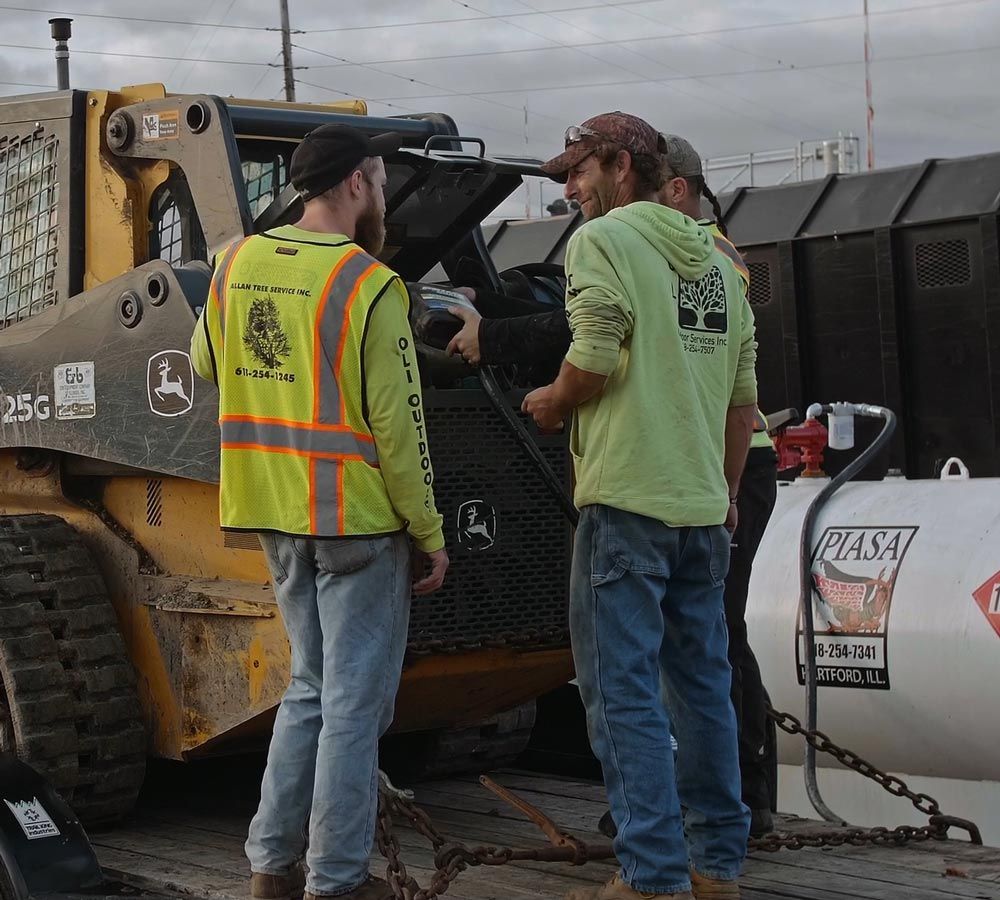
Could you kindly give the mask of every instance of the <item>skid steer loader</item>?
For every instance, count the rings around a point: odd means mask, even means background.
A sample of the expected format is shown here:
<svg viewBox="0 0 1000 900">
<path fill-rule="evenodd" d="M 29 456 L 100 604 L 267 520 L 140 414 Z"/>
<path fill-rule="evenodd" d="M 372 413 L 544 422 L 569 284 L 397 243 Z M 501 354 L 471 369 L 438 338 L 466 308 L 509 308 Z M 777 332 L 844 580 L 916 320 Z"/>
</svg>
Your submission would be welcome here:
<svg viewBox="0 0 1000 900">
<path fill-rule="evenodd" d="M 148 753 L 181 761 L 264 745 L 289 672 L 289 649 L 256 535 L 222 533 L 218 526 L 217 390 L 194 376 L 188 354 L 190 335 L 207 294 L 212 256 L 235 239 L 296 218 L 296 199 L 286 180 L 291 152 L 304 134 L 324 122 L 348 122 L 371 133 L 400 131 L 405 147 L 388 161 L 386 261 L 408 282 L 529 284 L 511 303 L 511 313 L 539 308 L 527 275 L 504 281 L 488 258 L 478 223 L 537 170 L 531 161 L 488 157 L 483 141 L 460 138 L 453 122 L 443 114 L 387 119 L 368 117 L 363 102 L 321 106 L 168 94 L 160 84 L 109 91 L 63 91 L 0 99 L 0 750 L 11 750 L 49 777 L 86 823 L 114 819 L 135 803 Z M 429 345 L 421 347 L 420 365 L 439 505 L 453 562 L 444 590 L 413 605 L 409 646 L 393 729 L 427 734 L 423 753 L 430 772 L 472 760 L 480 769 L 516 755 L 531 731 L 533 698 L 572 678 L 566 617 L 570 530 L 559 505 L 569 474 L 563 437 L 540 435 L 517 411 L 527 383 L 515 370 L 482 378 Z"/>
</svg>

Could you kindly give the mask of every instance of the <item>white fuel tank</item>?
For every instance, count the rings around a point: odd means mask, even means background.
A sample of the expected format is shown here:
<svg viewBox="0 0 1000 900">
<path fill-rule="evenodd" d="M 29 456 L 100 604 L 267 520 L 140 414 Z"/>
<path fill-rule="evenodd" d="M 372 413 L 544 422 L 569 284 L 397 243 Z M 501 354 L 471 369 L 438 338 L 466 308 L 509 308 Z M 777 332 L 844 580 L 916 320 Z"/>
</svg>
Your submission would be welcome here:
<svg viewBox="0 0 1000 900">
<path fill-rule="evenodd" d="M 960 477 L 937 481 L 910 481 L 900 478 L 847 484 L 834 495 L 820 515 L 814 531 L 812 567 L 819 691 L 819 728 L 835 740 L 889 771 L 957 779 L 1000 781 L 1000 479 Z M 774 707 L 804 718 L 804 648 L 799 604 L 799 544 L 803 519 L 809 503 L 828 482 L 824 478 L 779 486 L 777 505 L 755 560 L 747 613 L 749 636 Z M 779 756 L 782 763 L 801 763 L 804 744 L 779 732 Z M 836 764 L 819 754 L 820 765 Z"/>
</svg>

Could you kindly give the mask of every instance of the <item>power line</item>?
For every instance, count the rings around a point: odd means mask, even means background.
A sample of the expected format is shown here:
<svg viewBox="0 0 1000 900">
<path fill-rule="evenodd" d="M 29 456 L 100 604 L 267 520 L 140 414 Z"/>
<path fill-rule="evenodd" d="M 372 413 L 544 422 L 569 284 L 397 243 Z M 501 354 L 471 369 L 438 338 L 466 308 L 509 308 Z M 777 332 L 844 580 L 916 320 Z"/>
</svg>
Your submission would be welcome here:
<svg viewBox="0 0 1000 900">
<path fill-rule="evenodd" d="M 863 60 L 846 60 L 834 62 L 800 65 L 790 68 L 783 66 L 765 68 L 737 70 L 709 73 L 614 81 L 576 83 L 564 85 L 535 86 L 528 88 L 511 88 L 464 92 L 461 96 L 475 97 L 502 94 L 519 94 L 643 84 L 655 84 L 700 79 L 764 74 L 796 72 L 863 64 Z M 872 61 L 877 64 L 881 63 L 995 51 L 1000 49 L 1000 45 L 989 46 L 881 57 Z M 434 99 L 452 96 L 448 94 L 435 95 L 424 95 L 418 99 Z M 401 99 L 392 96 L 384 98 L 371 98 L 375 101 Z"/>
<path fill-rule="evenodd" d="M 213 27 L 210 32 L 209 37 L 204 46 L 198 55 L 199 62 L 204 61 L 204 57 L 212 43 L 218 34 L 218 28 Z M 192 65 L 184 74 L 177 86 L 178 91 L 187 82 L 196 66 Z M 230 0 L 223 15 L 223 19 L 227 18 L 235 4 L 235 0 Z M 180 64 L 178 61 L 172 68 L 168 79 L 168 83 L 172 82 L 173 76 Z M 193 40 L 188 45 L 188 49 L 193 44 Z"/>
<path fill-rule="evenodd" d="M 270 67 L 271 63 L 240 60 L 203 59 L 195 58 L 179 58 L 175 56 L 143 54 L 109 51 L 74 49 L 72 55 L 92 55 L 151 60 L 217 64 L 222 65 L 259 66 Z M 42 51 L 51 54 L 51 47 L 43 47 L 6 43 L 0 43 L 0 47 L 17 50 Z"/>
<path fill-rule="evenodd" d="M 381 75 L 438 90 L 448 91 L 448 89 L 438 85 L 407 76 L 385 71 L 374 66 L 364 63 L 355 63 L 345 58 L 294 43 L 293 47 L 311 52 L 321 56 L 337 60 L 348 65 L 369 70 Z M 479 102 L 487 103 L 494 106 L 522 113 L 522 108 L 494 100 L 491 100 L 457 91 L 451 91 L 439 96 L 454 96 L 471 97 Z M 538 114 L 542 118 L 546 118 L 556 121 L 560 121 L 554 117 Z M 392 99 L 406 99 L 406 97 L 397 97 Z"/>
<path fill-rule="evenodd" d="M 621 2 L 611 2 L 593 5 L 563 7 L 541 12 L 524 12 L 505 14 L 484 14 L 476 16 L 372 25 L 351 26 L 323 29 L 305 29 L 306 34 L 320 34 L 393 28 L 418 27 L 428 25 L 442 25 L 489 20 L 501 20 L 576 11 L 616 9 L 655 3 L 661 0 L 621 0 Z M 791 20 L 740 26 L 735 26 L 690 33 L 695 34 L 712 34 L 773 28 L 860 18 L 861 13 L 854 13 L 808 19 Z M 956 2 L 939 2 L 873 12 L 871 16 L 897 15 L 908 12 L 986 2 L 992 0 L 956 0 Z M 670 36 L 682 37 L 687 35 L 679 34 Z"/>
<path fill-rule="evenodd" d="M 992 133 L 995 129 L 953 115 L 938 108 L 933 108 L 914 102 L 911 95 L 894 99 L 894 106 L 902 104 L 930 115 L 969 125 L 975 128 Z M 729 51 L 753 58 L 762 60 L 792 69 L 797 65 L 772 56 L 751 51 L 733 44 L 720 41 L 709 36 L 704 38 L 710 43 Z M 857 86 L 852 83 L 831 77 L 816 70 L 805 70 L 807 75 L 823 83 L 853 90 Z M 679 27 L 635 10 L 627 10 L 628 14 L 659 25 L 668 25 L 675 28 Z M 733 91 L 735 96 L 746 99 L 741 95 Z"/>
<path fill-rule="evenodd" d="M 465 22 L 471 22 L 498 19 L 517 18 L 535 15 L 539 13 L 515 13 L 501 16 L 500 15 L 484 14 L 479 16 L 463 17 L 384 24 L 352 26 L 345 26 L 323 29 L 305 29 L 307 34 L 323 34 L 352 31 L 362 31 L 389 28 L 414 27 L 429 25 L 447 25 Z M 619 2 L 608 2 L 581 6 L 563 7 L 550 12 L 566 12 L 592 10 L 601 10 L 660 2 L 660 0 L 619 0 Z"/>
<path fill-rule="evenodd" d="M 72 12 L 68 13 L 63 9 L 45 9 L 37 7 L 28 7 L 0 4 L 0 9 L 30 13 L 40 13 L 58 15 L 69 15 L 75 18 L 86 18 L 187 26 L 192 27 L 203 27 L 222 28 L 234 30 L 265 31 L 277 31 L 275 27 L 233 24 L 226 22 L 194 22 L 186 20 L 177 20 L 128 16 L 117 14 L 107 14 Z"/>
<path fill-rule="evenodd" d="M 370 101 L 356 93 L 352 93 L 332 88 L 302 79 L 297 79 L 298 84 L 305 85 L 352 99 L 359 99 L 368 102 L 377 102 L 402 113 L 423 114 L 426 110 L 412 108 L 393 103 L 382 101 Z M 469 121 L 463 119 L 463 127 L 470 127 L 480 131 L 489 131 L 499 134 L 520 137 L 517 133 L 512 131 Z"/>
<path fill-rule="evenodd" d="M 610 43 L 637 43 L 710 36 L 714 35 L 860 19 L 862 14 L 842 14 L 832 16 L 735 26 L 694 31 L 676 31 L 670 34 L 648 35 L 617 41 L 606 40 L 560 44 L 567 49 L 575 49 L 604 46 Z M 369 60 L 365 63 L 376 65 L 484 57 L 546 52 L 553 49 L 551 44 L 545 46 L 515 49 L 507 49 L 424 56 Z M 871 12 L 872 17 L 894 15 L 925 10 L 995 2 L 995 0 L 951 0 L 951 2 L 942 2 Z M 529 15 L 548 15 L 552 13 L 566 11 L 557 9 L 548 12 L 511 14 L 507 16 L 487 15 L 458 20 L 441 20 L 445 22 L 503 19 Z M 405 23 L 398 26 L 357 26 L 348 30 L 384 27 L 410 27 L 425 23 Z M 308 34 L 327 33 L 323 31 L 307 31 Z M 658 2 L 658 0 L 639 0 L 643 3 Z M 335 68 L 338 66 L 316 66 L 315 68 Z M 654 19 L 649 19 L 660 24 L 667 24 Z M 624 3 L 613 6 L 635 5 Z"/>
<path fill-rule="evenodd" d="M 730 114 L 756 122 L 760 121 L 742 109 L 735 109 L 716 101 L 707 101 L 682 90 L 674 85 L 667 85 L 668 89 L 676 93 L 702 103 L 707 103 Z M 619 46 L 628 53 L 675 73 L 684 74 L 676 68 L 668 65 L 660 59 L 625 46 L 626 41 L 608 40 L 608 44 Z M 605 40 L 602 35 L 555 15 L 537 11 L 561 23 L 568 25 L 591 36 Z M 744 97 L 737 94 L 746 104 L 757 106 L 773 115 L 784 116 L 756 99 Z M 694 80 L 710 90 L 727 95 L 734 92 L 723 92 L 720 88 L 708 83 L 699 76 L 693 76 Z M 645 77 L 642 73 L 620 64 L 613 63 L 617 68 L 639 77 Z M 793 116 L 785 117 L 812 130 L 817 128 L 810 123 L 805 123 Z M 795 133 L 772 122 L 772 127 L 789 134 Z M 530 9 L 536 9 L 525 0 L 517 0 L 521 5 Z M 587 53 L 587 57 L 606 63 L 608 62 L 593 54 Z M 461 0 L 451 0 L 460 5 L 472 8 Z M 636 14 L 631 11 L 625 11 L 629 14 Z"/>
</svg>

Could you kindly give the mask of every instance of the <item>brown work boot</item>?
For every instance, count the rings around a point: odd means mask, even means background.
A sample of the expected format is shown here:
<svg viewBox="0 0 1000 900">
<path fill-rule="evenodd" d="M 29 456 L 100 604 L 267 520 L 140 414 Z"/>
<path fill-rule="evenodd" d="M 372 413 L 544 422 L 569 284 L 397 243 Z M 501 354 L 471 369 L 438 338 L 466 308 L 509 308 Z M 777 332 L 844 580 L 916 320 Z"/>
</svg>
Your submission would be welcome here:
<svg viewBox="0 0 1000 900">
<path fill-rule="evenodd" d="M 567 894 L 565 900 L 695 900 L 691 892 L 671 893 L 663 893 L 641 892 L 634 889 L 621 880 L 620 874 L 616 874 L 609 882 L 600 886 L 576 889 Z"/>
<path fill-rule="evenodd" d="M 692 890 L 695 900 L 739 900 L 740 892 L 737 880 L 725 881 L 708 878 L 691 869 Z"/>
<path fill-rule="evenodd" d="M 286 875 L 277 875 L 252 872 L 250 886 L 251 897 L 255 900 L 298 900 L 303 897 L 305 882 L 305 874 L 301 865 L 294 865 Z"/>
<path fill-rule="evenodd" d="M 395 894 L 387 881 L 370 875 L 368 881 L 347 894 L 333 895 L 340 900 L 394 900 Z M 304 896 L 304 900 L 323 900 L 329 895 L 313 894 L 307 891 Z M 418 890 L 418 886 L 414 879 L 410 878 L 406 884 L 413 893 Z"/>
</svg>

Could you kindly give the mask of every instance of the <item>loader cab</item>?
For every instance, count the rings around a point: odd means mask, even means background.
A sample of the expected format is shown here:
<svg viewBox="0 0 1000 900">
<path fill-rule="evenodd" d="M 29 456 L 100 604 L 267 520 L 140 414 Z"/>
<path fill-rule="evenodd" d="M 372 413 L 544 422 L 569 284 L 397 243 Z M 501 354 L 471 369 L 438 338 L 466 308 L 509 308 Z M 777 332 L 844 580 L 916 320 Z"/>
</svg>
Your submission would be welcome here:
<svg viewBox="0 0 1000 900">
<path fill-rule="evenodd" d="M 370 118 L 360 103 L 323 107 L 168 94 L 161 85 L 140 85 L 115 91 L 69 91 L 0 99 L 0 559 L 0 607 L 33 602 L 42 580 L 50 607 L 38 607 L 38 628 L 53 636 L 45 664 L 61 672 L 59 741 L 43 741 L 18 711 L 38 702 L 20 682 L 3 683 L 9 660 L 0 645 L 0 740 L 49 775 L 89 822 L 127 812 L 141 783 L 144 748 L 161 758 L 188 759 L 244 750 L 264 742 L 289 674 L 289 650 L 256 534 L 221 534 L 218 524 L 218 396 L 214 385 L 195 377 L 188 351 L 216 255 L 233 241 L 296 218 L 296 199 L 287 184 L 289 159 L 299 139 L 318 125 L 339 120 L 376 133 L 400 131 L 404 147 L 387 161 L 387 242 L 382 258 L 407 281 L 452 281 L 462 270 L 498 284 L 478 224 L 538 169 L 533 161 L 491 157 L 480 140 L 465 140 L 446 116 Z M 445 588 L 412 608 L 406 663 L 393 728 L 430 736 L 436 772 L 467 751 L 475 769 L 512 759 L 530 734 L 533 699 L 573 677 L 566 614 L 571 534 L 561 507 L 538 465 L 498 415 L 498 405 L 517 420 L 563 486 L 571 479 L 565 436 L 540 435 L 519 413 L 525 385 L 509 381 L 490 395 L 462 362 L 437 379 L 445 360 L 420 359 L 427 427 L 452 565 Z M 79 629 L 98 628 L 103 641 L 79 644 Z M 60 661 L 79 660 L 82 674 L 60 667 Z"/>
</svg>

